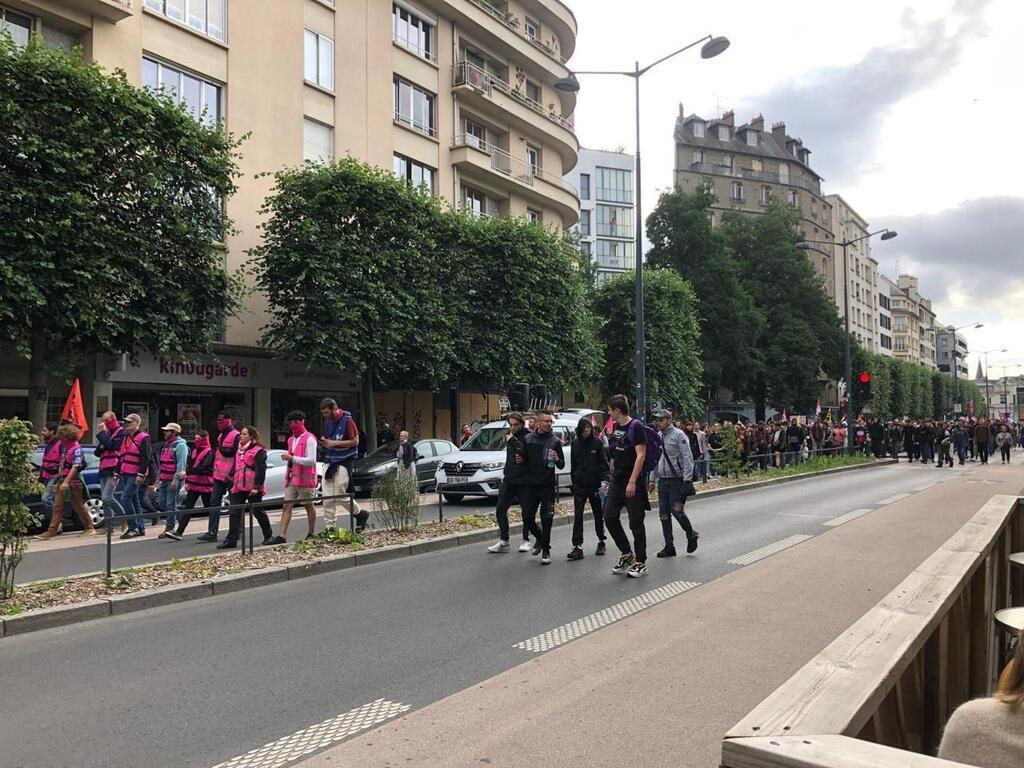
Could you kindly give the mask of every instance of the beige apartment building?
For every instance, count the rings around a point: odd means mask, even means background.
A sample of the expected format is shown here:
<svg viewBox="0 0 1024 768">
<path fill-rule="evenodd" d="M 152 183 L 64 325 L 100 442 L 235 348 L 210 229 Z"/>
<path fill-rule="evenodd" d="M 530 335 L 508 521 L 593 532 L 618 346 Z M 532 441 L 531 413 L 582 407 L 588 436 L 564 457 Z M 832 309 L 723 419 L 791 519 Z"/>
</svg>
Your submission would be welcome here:
<svg viewBox="0 0 1024 768">
<path fill-rule="evenodd" d="M 121 68 L 133 84 L 169 91 L 201 120 L 220 121 L 235 135 L 250 134 L 241 149 L 239 191 L 226 205 L 237 230 L 228 243 L 228 267 L 237 268 L 258 240 L 259 209 L 274 180 L 256 175 L 312 160 L 350 155 L 386 168 L 479 215 L 523 216 L 560 230 L 579 221 L 579 193 L 562 179 L 576 164 L 579 147 L 572 121 L 576 95 L 555 90 L 554 81 L 570 74 L 566 64 L 576 45 L 577 24 L 571 10 L 560 0 L 101 0 L 0 0 L 0 24 L 21 41 L 34 34 L 63 49 L 81 46 L 86 56 L 110 70 Z M 256 345 L 264 314 L 256 297 L 247 315 L 228 324 L 216 361 L 200 356 L 182 369 L 160 357 L 143 357 L 139 366 L 126 366 L 120 355 L 97 361 L 95 373 L 82 380 L 94 408 L 144 405 L 164 419 L 182 406 L 202 405 L 203 423 L 212 411 L 231 407 L 240 419 L 275 432 L 288 404 L 309 407 L 322 392 L 340 394 L 352 404 L 358 401 L 358 382 L 338 371 L 311 372 L 302 362 L 271 361 Z M 18 364 L 0 384 L 0 410 L 16 412 L 27 383 Z M 418 411 L 450 412 L 451 403 L 430 403 L 429 395 Z M 423 426 L 423 434 L 447 434 L 445 423 Z M 209 364 L 221 372 L 206 377 Z"/>
<path fill-rule="evenodd" d="M 850 331 L 863 349 L 873 352 L 881 352 L 880 325 L 881 320 L 878 305 L 878 263 L 870 254 L 869 223 L 861 216 L 838 193 L 825 197 L 831 208 L 832 223 L 831 228 L 836 238 L 835 255 L 835 278 L 833 293 L 840 316 L 844 315 L 846 308 L 845 295 L 849 297 L 849 314 Z M 845 270 L 846 292 L 844 286 L 843 248 L 838 243 L 852 241 L 864 238 L 849 245 L 846 250 L 846 266 Z"/>
<path fill-rule="evenodd" d="M 828 243 L 834 240 L 833 217 L 830 204 L 821 191 L 821 178 L 810 166 L 810 150 L 804 146 L 802 140 L 788 135 L 784 122 L 776 123 L 766 130 L 763 117 L 759 116 L 737 127 L 733 111 L 728 111 L 716 119 L 707 119 L 695 114 L 686 115 L 681 103 L 675 129 L 675 186 L 692 191 L 701 186 L 710 186 L 718 200 L 713 209 L 713 225 L 725 211 L 739 211 L 756 215 L 762 213 L 772 201 L 783 200 L 800 211 L 800 229 L 806 239 Z M 832 245 L 816 245 L 806 253 L 823 282 L 824 290 L 834 298 L 836 285 L 835 258 Z"/>
<path fill-rule="evenodd" d="M 937 370 L 935 348 L 935 317 L 930 300 L 923 297 L 918 290 L 918 277 L 904 274 L 899 276 L 895 288 L 890 291 L 890 306 L 893 328 L 893 350 L 895 358 L 901 360 L 923 366 L 931 370 Z M 891 281 L 886 281 L 892 286 Z"/>
</svg>

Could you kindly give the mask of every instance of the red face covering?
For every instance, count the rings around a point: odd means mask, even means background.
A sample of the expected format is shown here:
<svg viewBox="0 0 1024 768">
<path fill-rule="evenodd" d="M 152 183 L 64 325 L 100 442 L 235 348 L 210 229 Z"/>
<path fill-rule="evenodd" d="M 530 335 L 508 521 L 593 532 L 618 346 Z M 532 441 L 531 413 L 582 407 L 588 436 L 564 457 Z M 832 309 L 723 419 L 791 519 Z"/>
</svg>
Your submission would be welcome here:
<svg viewBox="0 0 1024 768">
<path fill-rule="evenodd" d="M 108 430 L 112 432 L 119 428 L 120 424 L 116 416 L 104 422 Z"/>
<path fill-rule="evenodd" d="M 196 436 L 194 440 L 195 447 L 200 450 L 206 449 L 210 447 L 210 441 L 208 436 L 204 437 Z"/>
<path fill-rule="evenodd" d="M 232 424 L 231 419 L 217 419 L 216 424 L 218 431 L 222 432 L 228 429 Z"/>
<path fill-rule="evenodd" d="M 304 433 L 306 430 L 304 421 L 294 421 L 290 423 L 290 428 L 293 436 L 297 437 Z"/>
</svg>

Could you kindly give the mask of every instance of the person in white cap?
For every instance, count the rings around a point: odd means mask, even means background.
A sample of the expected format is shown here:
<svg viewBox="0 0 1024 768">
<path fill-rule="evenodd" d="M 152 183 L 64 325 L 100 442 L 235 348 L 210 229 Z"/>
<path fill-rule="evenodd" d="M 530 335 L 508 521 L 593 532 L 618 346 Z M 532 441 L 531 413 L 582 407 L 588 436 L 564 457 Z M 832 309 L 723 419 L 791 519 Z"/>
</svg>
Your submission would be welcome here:
<svg viewBox="0 0 1024 768">
<path fill-rule="evenodd" d="M 185 478 L 188 455 L 188 446 L 180 436 L 181 428 L 178 423 L 171 422 L 161 427 L 166 440 L 159 456 L 159 477 L 156 495 L 158 508 L 166 514 L 165 531 L 158 538 L 167 538 L 168 534 L 174 531 L 177 522 L 176 507 L 179 485 Z"/>
</svg>

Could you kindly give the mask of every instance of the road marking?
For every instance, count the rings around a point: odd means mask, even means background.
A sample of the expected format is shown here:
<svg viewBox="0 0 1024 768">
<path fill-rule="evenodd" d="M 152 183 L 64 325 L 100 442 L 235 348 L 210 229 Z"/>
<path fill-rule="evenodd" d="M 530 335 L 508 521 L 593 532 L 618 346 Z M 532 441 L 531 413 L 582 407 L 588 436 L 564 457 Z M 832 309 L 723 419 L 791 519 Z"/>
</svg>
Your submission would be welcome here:
<svg viewBox="0 0 1024 768">
<path fill-rule="evenodd" d="M 921 492 L 929 489 L 936 484 L 931 482 L 912 489 L 915 492 Z"/>
<path fill-rule="evenodd" d="M 878 506 L 891 504 L 907 498 L 912 494 L 908 493 L 901 493 L 903 494 L 898 494 L 879 501 L 875 502 Z"/>
<path fill-rule="evenodd" d="M 553 630 L 515 644 L 512 648 L 538 653 L 546 651 L 562 645 L 680 594 L 698 587 L 699 583 L 684 581 L 675 581 L 561 626 Z"/>
<path fill-rule="evenodd" d="M 795 545 L 812 538 L 812 535 L 798 534 L 760 548 L 746 554 L 727 561 L 729 564 L 742 565 L 746 565 L 760 560 Z"/>
<path fill-rule="evenodd" d="M 339 742 L 361 731 L 367 730 L 410 709 L 410 705 L 380 699 L 275 741 L 218 765 L 213 768 L 278 768 Z"/>
<path fill-rule="evenodd" d="M 858 518 L 874 510 L 871 508 L 861 508 L 823 522 L 823 526 L 830 527 L 835 527 Z"/>
</svg>

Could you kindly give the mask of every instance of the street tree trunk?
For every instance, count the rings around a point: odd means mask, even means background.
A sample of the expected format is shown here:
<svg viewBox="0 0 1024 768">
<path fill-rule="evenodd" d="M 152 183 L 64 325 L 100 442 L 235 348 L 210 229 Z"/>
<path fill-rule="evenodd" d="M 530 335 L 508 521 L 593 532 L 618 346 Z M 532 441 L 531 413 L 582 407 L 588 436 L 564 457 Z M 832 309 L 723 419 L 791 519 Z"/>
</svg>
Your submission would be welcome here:
<svg viewBox="0 0 1024 768">
<path fill-rule="evenodd" d="M 362 395 L 365 418 L 365 423 L 364 430 L 366 437 L 366 448 L 367 454 L 377 448 L 377 436 L 375 402 L 373 383 L 373 368 L 369 366 L 363 379 Z"/>
<path fill-rule="evenodd" d="M 49 394 L 48 389 L 48 370 L 46 364 L 46 351 L 44 342 L 40 336 L 33 334 L 30 343 L 28 413 L 28 417 L 34 431 L 38 432 L 46 422 L 47 407 Z"/>
</svg>

